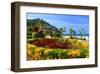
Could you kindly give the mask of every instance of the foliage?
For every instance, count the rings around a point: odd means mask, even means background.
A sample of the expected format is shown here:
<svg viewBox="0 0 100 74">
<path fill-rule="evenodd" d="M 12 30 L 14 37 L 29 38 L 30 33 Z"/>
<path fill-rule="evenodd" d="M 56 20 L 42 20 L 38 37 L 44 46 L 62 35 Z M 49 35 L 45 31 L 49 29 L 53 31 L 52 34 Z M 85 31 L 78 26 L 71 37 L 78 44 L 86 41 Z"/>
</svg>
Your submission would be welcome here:
<svg viewBox="0 0 100 74">
<path fill-rule="evenodd" d="M 69 57 L 68 52 L 69 51 L 64 50 L 62 51 L 61 49 L 60 53 L 59 57 L 60 55 L 60 58 L 65 59 Z"/>
<path fill-rule="evenodd" d="M 51 39 L 47 38 L 40 38 L 42 39 L 38 39 L 31 41 L 28 42 L 31 44 L 33 44 L 40 47 L 51 48 L 55 49 L 59 48 L 64 49 L 74 49 L 72 48 L 76 49 L 80 48 L 80 42 L 75 39 L 70 39 L 56 38 L 52 39 L 54 38 Z"/>
<path fill-rule="evenodd" d="M 29 51 L 31 52 L 27 54 L 32 56 L 31 59 L 36 60 L 40 60 L 53 59 L 62 59 L 75 58 L 88 58 L 89 56 L 89 49 L 87 48 L 73 49 L 65 50 L 67 49 L 52 49 L 48 48 L 38 47 L 34 45 L 34 46 L 30 44 L 28 46 L 28 53 Z M 31 53 L 32 51 L 32 55 Z"/>
<path fill-rule="evenodd" d="M 65 28 L 60 28 L 58 34 L 60 35 L 57 37 L 62 37 L 63 33 L 64 31 L 65 33 L 66 28 L 64 27 Z"/>
<path fill-rule="evenodd" d="M 79 30 L 80 35 L 80 39 L 86 40 L 85 38 L 85 34 L 87 32 L 83 29 L 80 29 L 82 30 Z M 84 37 L 84 38 L 83 39 L 83 37 Z"/>
<path fill-rule="evenodd" d="M 89 49 L 83 48 L 81 48 L 80 51 L 80 58 L 84 58 L 89 57 Z"/>
<path fill-rule="evenodd" d="M 37 37 L 36 36 L 36 32 L 33 32 L 32 35 L 32 39 L 36 39 Z"/>
<path fill-rule="evenodd" d="M 59 57 L 59 51 L 55 49 L 52 50 L 48 52 L 49 59 L 58 59 Z"/>
<path fill-rule="evenodd" d="M 34 27 L 37 27 L 43 29 L 43 33 L 46 35 L 48 35 L 48 34 L 52 36 L 52 32 L 56 32 L 54 33 L 58 32 L 58 28 L 57 28 L 49 23 L 42 19 L 36 18 L 38 19 L 28 20 L 27 21 L 27 31 L 30 32 L 34 32 Z"/>
<path fill-rule="evenodd" d="M 40 53 L 41 59 L 45 59 L 45 49 L 43 47 L 40 51 Z"/>
<path fill-rule="evenodd" d="M 71 58 L 75 58 L 80 57 L 80 50 L 78 49 L 76 50 L 70 50 L 68 54 L 70 57 Z"/>
<path fill-rule="evenodd" d="M 74 38 L 74 37 L 76 33 L 76 32 L 73 27 L 70 27 L 69 32 L 70 30 L 70 38 Z"/>
<path fill-rule="evenodd" d="M 32 53 L 34 56 L 35 52 L 36 47 L 32 47 Z"/>
<path fill-rule="evenodd" d="M 27 36 L 28 40 L 30 38 L 32 38 L 32 32 L 30 31 L 31 32 L 27 32 Z"/>
<path fill-rule="evenodd" d="M 27 21 L 27 35 L 28 41 L 27 39 L 28 44 L 27 49 L 27 54 L 31 57 L 27 57 L 33 60 L 39 60 L 54 59 L 62 59 L 77 58 L 88 58 L 89 56 L 89 46 L 88 41 L 85 40 L 85 33 L 86 33 L 84 29 L 79 30 L 80 36 L 80 38 L 77 38 L 75 35 L 77 34 L 73 27 L 70 27 L 69 31 L 70 33 L 70 38 L 63 38 L 63 33 L 64 33 L 66 29 L 65 27 L 63 28 L 59 28 L 59 29 L 47 22 L 42 19 L 36 18 L 38 19 L 28 20 Z M 46 38 L 46 36 L 50 36 L 50 38 Z"/>
</svg>

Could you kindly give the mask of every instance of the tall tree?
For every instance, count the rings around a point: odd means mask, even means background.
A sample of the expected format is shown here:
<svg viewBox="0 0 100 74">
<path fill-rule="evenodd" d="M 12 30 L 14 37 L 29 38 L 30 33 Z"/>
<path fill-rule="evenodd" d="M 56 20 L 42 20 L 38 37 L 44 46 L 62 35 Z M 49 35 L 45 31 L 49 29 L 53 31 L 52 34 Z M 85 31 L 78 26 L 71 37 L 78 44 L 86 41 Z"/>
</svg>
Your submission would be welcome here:
<svg viewBox="0 0 100 74">
<path fill-rule="evenodd" d="M 73 27 L 70 27 L 69 32 L 70 30 L 70 38 L 73 38 L 75 36 L 76 32 Z"/>
<path fill-rule="evenodd" d="M 85 38 L 85 30 L 82 28 L 83 29 L 79 30 L 80 35 L 80 39 L 82 39 L 84 35 Z"/>
<path fill-rule="evenodd" d="M 60 28 L 59 31 L 62 36 L 63 32 L 65 32 L 66 28 L 64 27 L 65 28 Z"/>
</svg>

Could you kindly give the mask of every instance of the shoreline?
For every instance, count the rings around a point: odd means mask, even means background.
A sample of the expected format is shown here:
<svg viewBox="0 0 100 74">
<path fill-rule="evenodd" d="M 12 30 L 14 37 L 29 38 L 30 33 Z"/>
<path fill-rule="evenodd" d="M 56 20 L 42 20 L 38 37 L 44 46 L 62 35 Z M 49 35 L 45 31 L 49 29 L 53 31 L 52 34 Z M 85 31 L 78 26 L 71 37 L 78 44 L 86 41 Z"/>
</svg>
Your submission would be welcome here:
<svg viewBox="0 0 100 74">
<path fill-rule="evenodd" d="M 86 37 L 82 37 L 85 38 L 87 40 L 89 40 L 89 36 L 84 36 Z M 63 38 L 71 38 L 68 36 L 63 36 Z M 80 38 L 80 36 L 76 36 L 74 37 Z"/>
</svg>

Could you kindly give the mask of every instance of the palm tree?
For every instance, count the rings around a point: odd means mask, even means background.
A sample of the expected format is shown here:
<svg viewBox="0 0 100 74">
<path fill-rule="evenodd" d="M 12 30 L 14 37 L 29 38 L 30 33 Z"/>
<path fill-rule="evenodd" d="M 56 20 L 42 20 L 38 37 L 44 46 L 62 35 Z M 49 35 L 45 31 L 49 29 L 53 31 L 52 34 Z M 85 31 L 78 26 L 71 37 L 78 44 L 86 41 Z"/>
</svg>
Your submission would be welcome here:
<svg viewBox="0 0 100 74">
<path fill-rule="evenodd" d="M 84 31 L 84 38 L 85 40 L 85 35 L 86 31 Z"/>
<path fill-rule="evenodd" d="M 79 30 L 80 35 L 80 39 L 82 39 L 84 35 L 85 38 L 85 33 L 84 29 L 80 29 L 82 30 Z"/>
<path fill-rule="evenodd" d="M 59 29 L 60 35 L 61 37 L 64 31 L 65 33 L 66 28 L 64 27 L 65 28 L 61 28 Z"/>
<path fill-rule="evenodd" d="M 76 32 L 71 26 L 69 32 L 70 30 L 70 38 L 74 38 L 73 37 L 76 33 Z"/>
<path fill-rule="evenodd" d="M 76 31 L 74 29 L 73 32 L 73 36 L 76 37 L 75 34 L 76 36 Z"/>
</svg>

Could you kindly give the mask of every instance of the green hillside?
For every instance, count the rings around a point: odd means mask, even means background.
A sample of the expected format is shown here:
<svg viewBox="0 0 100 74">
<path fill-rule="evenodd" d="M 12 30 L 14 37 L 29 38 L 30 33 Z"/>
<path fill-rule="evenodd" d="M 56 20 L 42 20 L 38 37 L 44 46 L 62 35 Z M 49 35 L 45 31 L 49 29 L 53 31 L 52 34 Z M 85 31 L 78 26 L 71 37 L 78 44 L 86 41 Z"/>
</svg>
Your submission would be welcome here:
<svg viewBox="0 0 100 74">
<path fill-rule="evenodd" d="M 35 27 L 42 28 L 42 29 L 45 33 L 45 35 L 49 35 L 53 36 L 56 35 L 54 36 L 60 36 L 60 35 L 63 30 L 62 28 L 59 29 L 47 22 L 42 19 L 36 18 L 38 19 L 28 19 L 27 22 L 27 37 L 30 38 L 31 38 L 31 35 L 34 30 Z M 54 34 L 54 35 L 53 35 L 53 34 Z"/>
</svg>

